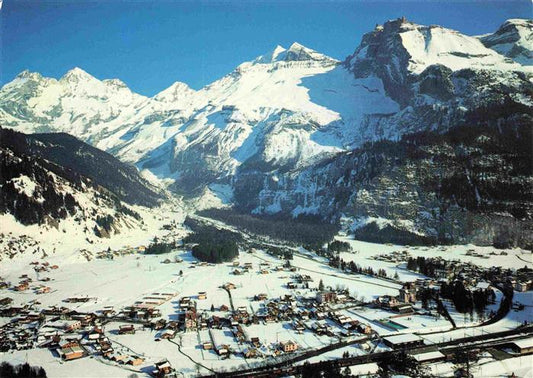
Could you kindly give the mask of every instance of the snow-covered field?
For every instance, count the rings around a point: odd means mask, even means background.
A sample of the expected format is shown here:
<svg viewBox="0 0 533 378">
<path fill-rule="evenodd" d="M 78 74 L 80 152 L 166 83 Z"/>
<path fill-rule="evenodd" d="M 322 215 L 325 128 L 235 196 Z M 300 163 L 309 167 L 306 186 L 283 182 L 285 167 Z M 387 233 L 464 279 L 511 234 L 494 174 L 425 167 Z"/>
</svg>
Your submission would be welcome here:
<svg viewBox="0 0 533 378">
<path fill-rule="evenodd" d="M 421 256 L 428 258 L 435 257 L 440 257 L 447 260 L 452 260 L 457 259 L 465 262 L 469 262 L 482 267 L 500 266 L 506 268 L 512 268 L 516 269 L 526 266 L 533 269 L 533 257 L 532 252 L 520 248 L 501 250 L 496 249 L 493 247 L 484 247 L 472 245 L 458 245 L 426 247 L 389 245 L 364 242 L 352 239 L 348 237 L 337 237 L 338 240 L 349 242 L 353 250 L 353 253 L 341 253 L 340 257 L 346 261 L 353 261 L 364 267 L 371 266 L 375 269 L 384 268 L 387 272 L 388 276 L 392 276 L 397 271 L 401 280 L 414 280 L 424 276 L 405 270 L 405 264 L 398 264 L 375 260 L 372 257 L 382 254 L 388 254 L 397 251 L 406 251 L 414 258 Z M 473 250 L 473 255 L 466 255 L 469 250 Z M 484 257 L 474 256 L 476 254 Z"/>
<path fill-rule="evenodd" d="M 142 227 L 122 227 L 119 234 L 114 234 L 109 238 L 97 238 L 91 230 L 87 233 L 83 226 L 95 226 L 79 224 L 71 217 L 59 221 L 57 227 L 45 225 L 34 225 L 26 226 L 16 221 L 12 214 L 0 214 L 0 227 L 0 252 L 8 249 L 13 253 L 13 248 L 17 248 L 14 258 L 10 260 L 9 270 L 17 266 L 19 261 L 23 263 L 29 258 L 40 259 L 44 252 L 48 255 L 47 260 L 51 262 L 57 261 L 63 263 L 67 261 L 87 261 L 79 250 L 86 250 L 94 253 L 109 249 L 115 250 L 127 247 L 148 246 L 154 237 L 168 237 L 169 232 L 162 229 L 162 226 L 171 222 L 182 224 L 186 214 L 180 204 L 174 203 L 169 203 L 153 209 L 137 206 L 132 206 L 133 210 L 141 215 L 144 223 Z M 173 237 L 183 236 L 186 231 L 178 227 Z M 0 265 L 0 276 L 4 275 L 2 270 L 8 268 Z"/>
</svg>

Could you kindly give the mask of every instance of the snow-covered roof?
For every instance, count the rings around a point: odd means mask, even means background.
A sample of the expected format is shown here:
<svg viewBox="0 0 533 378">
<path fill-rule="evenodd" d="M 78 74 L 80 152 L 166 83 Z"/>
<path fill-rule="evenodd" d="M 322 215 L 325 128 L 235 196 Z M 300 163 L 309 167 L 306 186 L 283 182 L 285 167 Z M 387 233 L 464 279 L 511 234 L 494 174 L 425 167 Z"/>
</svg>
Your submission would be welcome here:
<svg viewBox="0 0 533 378">
<path fill-rule="evenodd" d="M 530 338 L 518 340 L 513 342 L 513 344 L 522 349 L 525 348 L 532 348 L 533 346 L 533 337 L 530 337 Z"/>
<path fill-rule="evenodd" d="M 476 289 L 487 289 L 490 285 L 490 283 L 483 281 L 479 282 L 478 282 L 476 286 Z"/>
<path fill-rule="evenodd" d="M 439 351 L 432 351 L 434 352 L 429 352 L 413 355 L 412 356 L 416 361 L 421 362 L 433 360 L 446 357 L 445 356 L 445 355 Z"/>
<path fill-rule="evenodd" d="M 398 344 L 414 342 L 420 341 L 422 340 L 419 336 L 412 334 L 400 334 L 402 335 L 397 335 L 386 337 L 383 339 L 392 344 Z"/>
</svg>

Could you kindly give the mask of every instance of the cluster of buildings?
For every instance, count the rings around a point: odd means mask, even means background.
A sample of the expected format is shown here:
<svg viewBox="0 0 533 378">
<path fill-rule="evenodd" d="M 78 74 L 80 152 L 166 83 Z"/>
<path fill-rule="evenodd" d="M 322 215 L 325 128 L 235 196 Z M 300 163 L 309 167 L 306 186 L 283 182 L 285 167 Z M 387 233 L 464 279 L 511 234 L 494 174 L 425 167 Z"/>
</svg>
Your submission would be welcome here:
<svg viewBox="0 0 533 378">
<path fill-rule="evenodd" d="M 125 351 L 122 346 L 115 348 L 112 342 L 104 333 L 103 326 L 114 312 L 107 309 L 93 313 L 83 313 L 63 307 L 53 306 L 38 310 L 26 305 L 22 307 L 16 306 L 9 306 L 3 301 L 4 306 L 0 310 L 0 316 L 12 317 L 11 321 L 0 327 L 0 350 L 4 352 L 10 350 L 21 350 L 35 348 L 47 348 L 64 361 L 70 361 L 90 356 L 99 356 L 115 363 L 136 366 L 144 363 L 144 358 Z M 120 325 L 117 334 L 135 334 L 135 326 L 131 324 Z"/>
<path fill-rule="evenodd" d="M 107 259 L 111 260 L 117 257 L 123 256 L 140 253 L 144 253 L 147 247 L 142 245 L 137 247 L 126 246 L 120 249 L 116 250 L 112 250 L 109 248 L 105 250 L 97 252 L 95 256 L 98 259 Z M 89 251 L 85 250 L 81 250 L 80 253 L 89 256 L 93 254 Z"/>
<path fill-rule="evenodd" d="M 33 290 L 37 294 L 43 294 L 51 292 L 51 288 L 44 283 L 52 280 L 48 277 L 43 277 L 39 278 L 38 282 L 34 282 L 33 279 L 26 274 L 22 274 L 22 275 L 18 277 L 19 281 L 15 283 L 10 283 L 0 277 L 0 289 L 10 289 L 14 291 L 21 292 L 29 290 Z M 33 265 L 33 269 L 38 273 L 42 273 L 57 269 L 59 268 L 58 265 L 51 265 L 47 262 L 40 263 L 38 262 L 33 262 L 29 265 Z"/>
<path fill-rule="evenodd" d="M 420 284 L 425 284 L 425 282 L 407 282 L 409 283 L 404 283 L 397 296 L 386 295 L 380 296 L 374 301 L 375 305 L 383 309 L 391 310 L 400 314 L 410 314 L 415 312 L 413 305 L 417 299 L 417 290 Z"/>
<path fill-rule="evenodd" d="M 474 288 L 479 288 L 480 283 L 487 282 L 494 284 L 508 284 L 512 286 L 515 291 L 520 292 L 528 291 L 533 289 L 533 269 L 525 267 L 520 269 L 503 269 L 500 267 L 482 267 L 471 262 L 454 259 L 449 260 L 439 257 L 424 258 L 424 265 L 432 267 L 424 272 L 429 277 L 438 281 L 445 282 L 460 280 L 464 283 L 466 287 Z M 412 257 L 408 250 L 403 250 L 374 256 L 373 259 L 392 263 L 403 263 L 409 261 Z M 476 252 L 473 248 L 466 252 L 467 256 L 486 258 L 490 258 L 490 255 L 507 255 L 506 251 L 494 251 L 487 255 Z"/>
</svg>

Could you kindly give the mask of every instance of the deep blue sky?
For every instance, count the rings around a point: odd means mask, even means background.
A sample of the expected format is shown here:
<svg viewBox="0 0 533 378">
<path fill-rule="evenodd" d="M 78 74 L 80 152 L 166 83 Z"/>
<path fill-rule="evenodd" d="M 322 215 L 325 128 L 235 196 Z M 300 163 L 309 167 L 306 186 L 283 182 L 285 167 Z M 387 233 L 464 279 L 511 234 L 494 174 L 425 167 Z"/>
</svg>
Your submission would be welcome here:
<svg viewBox="0 0 533 378">
<path fill-rule="evenodd" d="M 6 83 L 24 69 L 41 72 L 45 76 L 59 77 L 73 67 L 78 66 L 100 79 L 119 77 L 135 91 L 147 95 L 153 95 L 176 81 L 182 81 L 197 89 L 223 76 L 239 64 L 271 50 L 278 44 L 287 47 L 295 41 L 341 60 L 352 53 L 359 43 L 363 33 L 372 30 L 375 24 L 404 15 L 410 20 L 423 24 L 437 24 L 471 34 L 480 34 L 493 31 L 507 18 L 532 18 L 531 1 L 476 2 L 394 1 L 233 1 L 218 2 L 182 1 L 149 2 L 145 1 L 89 1 L 41 0 L 21 1 L 5 0 L 1 12 L 1 84 Z"/>
</svg>

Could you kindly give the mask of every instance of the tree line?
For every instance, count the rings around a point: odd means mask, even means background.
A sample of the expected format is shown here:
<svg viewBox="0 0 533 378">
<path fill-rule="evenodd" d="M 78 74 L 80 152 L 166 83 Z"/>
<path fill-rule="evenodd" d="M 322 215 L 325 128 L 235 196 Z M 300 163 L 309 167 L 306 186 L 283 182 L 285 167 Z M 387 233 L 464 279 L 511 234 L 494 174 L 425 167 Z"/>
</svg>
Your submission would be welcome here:
<svg viewBox="0 0 533 378">
<path fill-rule="evenodd" d="M 197 221 L 187 216 L 184 224 L 194 232 L 187 236 L 183 242 L 196 244 L 192 249 L 193 256 L 202 261 L 213 263 L 220 263 L 232 260 L 239 255 L 238 244 L 242 242 L 242 237 L 240 234 L 227 230 L 217 228 Z"/>
<path fill-rule="evenodd" d="M 13 365 L 7 362 L 2 362 L 0 365 L 0 378 L 46 378 L 47 376 L 45 370 L 41 367 L 31 366 L 27 363 L 22 364 L 18 365 Z"/>
<path fill-rule="evenodd" d="M 254 234 L 265 236 L 291 243 L 306 245 L 316 248 L 320 248 L 326 243 L 332 240 L 339 230 L 339 225 L 322 221 L 319 217 L 311 216 L 302 216 L 295 218 L 284 215 L 262 215 L 261 217 L 237 212 L 233 210 L 217 209 L 209 209 L 199 212 L 199 214 L 208 217 L 219 220 Z"/>
</svg>

